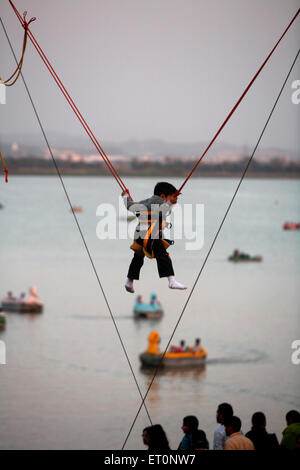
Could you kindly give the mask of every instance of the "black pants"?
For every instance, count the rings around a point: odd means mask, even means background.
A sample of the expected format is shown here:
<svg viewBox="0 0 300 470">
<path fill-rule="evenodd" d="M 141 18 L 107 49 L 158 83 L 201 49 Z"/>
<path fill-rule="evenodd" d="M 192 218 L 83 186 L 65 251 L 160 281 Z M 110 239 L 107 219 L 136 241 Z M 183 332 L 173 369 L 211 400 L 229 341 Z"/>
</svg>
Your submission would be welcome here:
<svg viewBox="0 0 300 470">
<path fill-rule="evenodd" d="M 158 272 L 160 277 L 166 277 L 174 275 L 173 267 L 172 262 L 165 248 L 160 240 L 156 239 L 153 243 L 153 250 L 157 264 Z M 139 254 L 135 253 L 130 265 L 128 273 L 128 278 L 138 280 L 139 278 L 140 271 L 143 265 L 145 254 Z"/>
</svg>

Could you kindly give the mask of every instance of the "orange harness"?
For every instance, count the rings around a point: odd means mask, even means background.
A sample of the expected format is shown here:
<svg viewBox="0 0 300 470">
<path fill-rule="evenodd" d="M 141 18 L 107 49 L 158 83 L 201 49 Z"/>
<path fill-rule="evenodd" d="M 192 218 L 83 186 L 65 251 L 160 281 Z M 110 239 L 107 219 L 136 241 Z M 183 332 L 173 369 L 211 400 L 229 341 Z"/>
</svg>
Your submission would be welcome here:
<svg viewBox="0 0 300 470">
<path fill-rule="evenodd" d="M 139 217 L 144 215 L 144 219 L 139 219 L 139 223 L 142 224 L 148 225 L 147 231 L 143 239 L 142 245 L 135 240 L 130 247 L 132 250 L 141 255 L 145 255 L 149 258 L 155 258 L 153 250 L 153 243 L 155 239 L 160 239 L 163 245 L 166 250 L 173 242 L 162 238 L 162 231 L 167 225 L 166 221 L 162 217 L 162 212 L 160 211 L 158 216 L 151 211 L 144 211 L 139 213 Z"/>
</svg>

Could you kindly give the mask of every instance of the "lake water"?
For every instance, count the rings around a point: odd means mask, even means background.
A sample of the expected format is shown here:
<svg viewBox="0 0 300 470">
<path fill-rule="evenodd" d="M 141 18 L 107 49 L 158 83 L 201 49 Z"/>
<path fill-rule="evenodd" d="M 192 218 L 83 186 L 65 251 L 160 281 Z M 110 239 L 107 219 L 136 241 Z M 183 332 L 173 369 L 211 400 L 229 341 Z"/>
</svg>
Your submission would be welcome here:
<svg viewBox="0 0 300 470">
<path fill-rule="evenodd" d="M 8 185 L 1 181 L 0 201 L 5 207 L 0 213 L 1 253 L 0 296 L 11 290 L 16 294 L 35 284 L 45 305 L 43 315 L 7 314 L 7 328 L 0 336 L 7 348 L 7 365 L 0 365 L 0 449 L 121 449 L 141 401 L 118 337 L 59 181 L 56 177 L 24 177 L 10 176 Z M 156 377 L 146 402 L 152 421 L 163 425 L 172 448 L 176 449 L 182 437 L 181 425 L 184 415 L 195 414 L 211 445 L 215 422 L 216 405 L 224 401 L 232 403 L 235 412 L 242 420 L 244 433 L 250 429 L 252 412 L 264 411 L 267 417 L 267 428 L 281 437 L 287 411 L 300 408 L 299 387 L 300 366 L 291 364 L 292 342 L 299 337 L 300 231 L 283 231 L 282 224 L 286 221 L 299 221 L 300 182 L 289 180 L 245 180 L 174 336 L 173 345 L 184 339 L 191 344 L 198 335 L 209 353 L 205 370 L 192 369 L 162 372 Z M 129 240 L 99 240 L 96 235 L 98 205 L 104 203 L 118 204 L 119 188 L 111 178 L 67 178 L 65 183 L 73 205 L 81 205 L 84 210 L 77 216 L 142 392 L 146 392 L 152 373 L 141 370 L 138 355 L 147 347 L 147 336 L 154 329 L 160 333 L 162 350 L 167 343 L 189 293 L 169 290 L 164 279 L 158 279 L 155 261 L 146 260 L 136 291 L 147 299 L 152 290 L 156 291 L 166 313 L 160 321 L 135 321 L 132 316 L 134 297 L 126 292 L 123 286 L 131 256 Z M 189 251 L 185 249 L 186 240 L 177 240 L 170 251 L 178 280 L 192 287 L 237 183 L 236 179 L 191 179 L 180 197 L 180 203 L 204 204 L 204 247 L 200 250 Z M 127 178 L 126 182 L 136 200 L 151 195 L 156 179 Z M 140 433 L 150 422 L 143 408 L 127 443 L 126 449 L 144 449 Z M 263 256 L 263 263 L 229 263 L 226 258 L 236 248 Z M 181 181 L 170 179 L 177 186 Z"/>
</svg>

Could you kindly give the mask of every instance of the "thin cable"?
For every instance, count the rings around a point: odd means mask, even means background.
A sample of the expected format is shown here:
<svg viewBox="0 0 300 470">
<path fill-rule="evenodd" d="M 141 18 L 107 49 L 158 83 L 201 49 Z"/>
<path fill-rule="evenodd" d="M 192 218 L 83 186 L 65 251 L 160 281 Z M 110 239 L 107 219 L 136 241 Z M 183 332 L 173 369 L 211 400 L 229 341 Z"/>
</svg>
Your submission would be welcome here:
<svg viewBox="0 0 300 470">
<path fill-rule="evenodd" d="M 295 64 L 297 59 L 300 52 L 300 49 L 299 49 L 286 77 L 265 124 L 257 142 L 245 168 L 241 178 L 231 200 L 211 245 L 203 263 L 194 283 L 190 293 L 185 303 L 182 311 L 180 315 L 170 338 L 168 342 L 158 366 L 156 368 L 145 395 L 127 435 L 124 443 L 121 450 L 123 450 L 125 446 L 133 428 L 138 417 L 143 404 L 145 401 L 153 383 L 174 335 L 181 320 L 188 304 L 190 300 L 212 250 L 229 212 L 241 185 L 250 165 L 256 151 L 278 102 L 289 77 Z"/>
<path fill-rule="evenodd" d="M 198 166 L 203 158 L 206 154 L 221 132 L 245 96 L 266 64 L 281 41 L 297 17 L 300 11 L 300 8 L 298 10 L 275 45 L 267 57 L 246 88 L 230 112 L 222 124 L 213 138 L 208 145 L 203 153 L 190 172 L 176 193 L 180 194 L 183 188 Z"/>
<path fill-rule="evenodd" d="M 45 131 L 34 103 L 30 92 L 22 72 L 21 71 L 21 76 L 32 106 L 37 119 L 45 141 L 60 181 L 71 210 L 83 243 L 92 267 L 94 273 L 106 304 L 112 320 L 119 339 L 137 388 L 141 399 L 143 399 L 143 397 L 134 372 L 127 352 L 123 341 L 115 320 L 97 271 L 88 247 L 84 236 L 73 208 L 66 188 L 62 177 L 56 161 L 53 155 L 52 150 L 47 137 Z M 15 60 L 17 63 L 17 58 L 8 35 L 5 27 L 1 17 L 0 16 L 0 20 L 11 50 Z M 150 423 L 152 426 L 152 421 L 149 413 L 145 403 L 144 406 Z"/>
</svg>

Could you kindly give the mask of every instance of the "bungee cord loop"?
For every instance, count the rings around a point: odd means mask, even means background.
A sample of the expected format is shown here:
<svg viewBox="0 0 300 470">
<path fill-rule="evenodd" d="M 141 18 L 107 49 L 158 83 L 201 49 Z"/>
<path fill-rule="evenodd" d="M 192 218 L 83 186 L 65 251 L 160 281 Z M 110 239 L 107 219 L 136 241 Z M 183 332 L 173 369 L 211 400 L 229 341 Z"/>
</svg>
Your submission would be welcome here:
<svg viewBox="0 0 300 470">
<path fill-rule="evenodd" d="M 27 35 L 60 89 L 72 109 L 100 155 L 123 192 L 128 194 L 132 200 L 129 190 L 124 183 L 95 136 L 73 100 L 68 92 L 45 54 L 29 28 L 30 22 L 36 20 L 33 17 L 28 23 L 26 20 L 26 11 L 23 16 L 23 19 L 11 0 L 8 1 L 11 5 L 21 24 L 25 30 L 24 41 L 26 48 Z M 296 13 L 269 54 L 253 77 L 248 85 L 210 142 L 178 190 L 176 194 L 179 195 L 185 185 L 197 168 L 199 164 L 219 135 L 239 105 L 265 66 L 283 38 L 297 17 L 300 11 L 300 8 Z M 24 54 L 23 54 L 19 65 L 22 67 Z M 20 67 L 19 68 L 18 76 L 21 72 Z"/>
<path fill-rule="evenodd" d="M 249 90 L 266 64 L 269 60 L 275 50 L 294 22 L 300 11 L 300 7 L 275 45 L 261 66 L 253 77 L 248 85 L 234 106 L 231 110 L 226 118 L 204 151 L 201 156 L 192 169 L 178 190 L 176 195 L 179 195 L 185 185 L 197 168 L 199 164 L 219 135 L 233 114 Z"/>
<path fill-rule="evenodd" d="M 10 3 L 23 28 L 27 30 L 27 35 L 43 61 L 61 91 L 89 137 L 108 168 L 113 176 L 116 180 L 122 191 L 125 191 L 129 196 L 132 200 L 129 190 L 124 183 L 118 173 L 101 146 L 99 142 L 95 136 L 81 113 L 62 82 L 42 49 L 32 33 L 28 27 L 29 23 L 24 20 L 11 0 L 9 0 Z"/>
<path fill-rule="evenodd" d="M 9 87 L 14 85 L 18 79 L 21 73 L 26 49 L 27 42 L 28 30 L 30 23 L 36 20 L 36 19 L 37 18 L 33 17 L 28 21 L 26 20 L 27 12 L 26 10 L 23 14 L 24 36 L 23 41 L 22 52 L 20 60 L 15 70 L 12 74 L 8 79 L 4 80 L 3 80 L 0 75 L 0 83 L 4 84 L 5 86 Z"/>
</svg>

